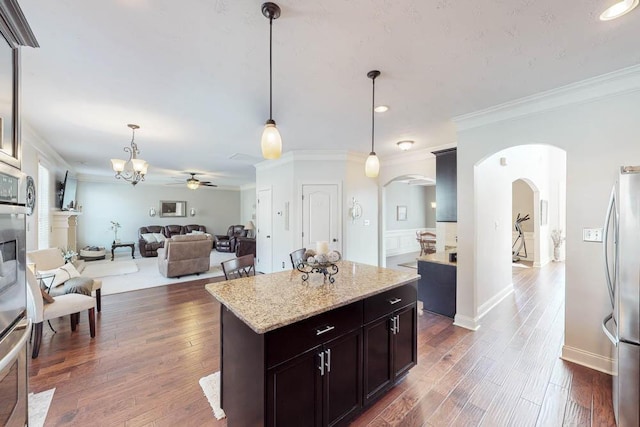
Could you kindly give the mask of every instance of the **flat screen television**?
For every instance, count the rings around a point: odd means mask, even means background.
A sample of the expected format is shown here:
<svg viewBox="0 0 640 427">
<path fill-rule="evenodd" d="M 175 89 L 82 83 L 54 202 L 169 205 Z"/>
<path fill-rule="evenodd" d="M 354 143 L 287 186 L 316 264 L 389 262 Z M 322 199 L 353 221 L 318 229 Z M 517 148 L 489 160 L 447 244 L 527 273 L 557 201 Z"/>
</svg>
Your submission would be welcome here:
<svg viewBox="0 0 640 427">
<path fill-rule="evenodd" d="M 62 185 L 60 200 L 61 200 L 60 208 L 63 210 L 74 210 L 77 208 L 76 197 L 77 180 L 69 175 L 69 170 L 65 174 L 65 178 Z"/>
</svg>

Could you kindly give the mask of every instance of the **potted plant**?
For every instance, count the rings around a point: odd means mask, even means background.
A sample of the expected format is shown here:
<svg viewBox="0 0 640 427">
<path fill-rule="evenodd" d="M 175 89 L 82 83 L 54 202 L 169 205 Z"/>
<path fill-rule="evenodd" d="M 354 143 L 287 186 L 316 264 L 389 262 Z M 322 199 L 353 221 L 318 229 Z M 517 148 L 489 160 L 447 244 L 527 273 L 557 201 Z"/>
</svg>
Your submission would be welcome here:
<svg viewBox="0 0 640 427">
<path fill-rule="evenodd" d="M 122 226 L 117 222 L 115 221 L 111 221 L 111 225 L 110 229 L 113 231 L 114 231 L 114 243 L 120 243 L 120 241 L 118 238 L 118 229 Z"/>
<path fill-rule="evenodd" d="M 551 236 L 553 243 L 554 247 L 553 254 L 553 262 L 560 262 L 560 252 L 562 244 L 565 238 L 562 234 L 562 230 L 555 229 L 551 231 Z"/>
</svg>

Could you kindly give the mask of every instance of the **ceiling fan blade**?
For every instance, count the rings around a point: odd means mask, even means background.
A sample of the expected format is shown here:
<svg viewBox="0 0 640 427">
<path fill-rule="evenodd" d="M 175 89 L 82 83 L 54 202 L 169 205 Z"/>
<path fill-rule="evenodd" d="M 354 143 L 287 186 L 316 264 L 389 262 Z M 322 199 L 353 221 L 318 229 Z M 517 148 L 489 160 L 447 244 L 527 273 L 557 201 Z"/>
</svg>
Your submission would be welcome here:
<svg viewBox="0 0 640 427">
<path fill-rule="evenodd" d="M 200 182 L 200 186 L 217 187 L 217 185 L 209 183 L 209 182 L 206 183 Z"/>
</svg>

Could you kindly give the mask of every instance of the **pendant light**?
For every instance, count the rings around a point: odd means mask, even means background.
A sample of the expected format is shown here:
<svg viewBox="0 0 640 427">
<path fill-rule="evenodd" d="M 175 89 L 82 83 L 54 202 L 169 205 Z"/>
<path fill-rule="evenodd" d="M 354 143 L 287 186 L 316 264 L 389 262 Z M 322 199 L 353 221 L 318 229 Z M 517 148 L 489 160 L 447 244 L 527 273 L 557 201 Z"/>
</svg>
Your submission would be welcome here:
<svg viewBox="0 0 640 427">
<path fill-rule="evenodd" d="M 375 79 L 380 75 L 380 71 L 376 70 L 373 70 L 367 73 L 368 78 L 372 79 L 372 107 L 371 111 L 372 115 L 372 126 L 371 147 L 371 151 L 366 161 L 365 166 L 365 174 L 367 177 L 374 178 L 378 177 L 380 165 L 379 160 L 375 152 L 374 146 L 375 126 Z"/>
<path fill-rule="evenodd" d="M 282 141 L 281 136 L 272 117 L 272 26 L 273 20 L 278 18 L 281 13 L 280 7 L 276 4 L 271 2 L 267 2 L 262 5 L 262 14 L 269 19 L 270 30 L 269 45 L 269 96 L 270 100 L 269 111 L 269 119 L 266 121 L 261 140 L 261 146 L 262 154 L 265 159 L 276 159 L 280 158 L 282 149 Z"/>
</svg>

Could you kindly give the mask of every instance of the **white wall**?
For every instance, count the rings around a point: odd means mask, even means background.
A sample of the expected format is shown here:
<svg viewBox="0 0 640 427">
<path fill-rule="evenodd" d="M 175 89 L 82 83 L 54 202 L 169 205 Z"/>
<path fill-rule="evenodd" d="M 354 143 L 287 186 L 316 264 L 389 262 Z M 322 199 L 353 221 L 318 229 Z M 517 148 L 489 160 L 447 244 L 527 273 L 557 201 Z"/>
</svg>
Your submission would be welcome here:
<svg viewBox="0 0 640 427">
<path fill-rule="evenodd" d="M 78 217 L 78 248 L 93 244 L 110 248 L 114 235 L 110 228 L 110 221 L 119 222 L 122 227 L 118 232 L 118 236 L 121 241 L 132 241 L 138 243 L 138 230 L 140 226 L 176 224 L 180 225 L 193 224 L 205 225 L 210 234 L 224 234 L 230 225 L 242 223 L 240 215 L 240 191 L 203 188 L 194 191 L 181 186 L 150 185 L 144 182 L 140 183 L 135 187 L 126 182 L 118 181 L 114 178 L 113 182 L 100 182 L 78 181 L 77 200 L 82 207 L 82 215 Z M 149 216 L 149 208 L 154 207 L 158 212 L 160 200 L 187 201 L 187 214 L 191 208 L 196 208 L 196 216 L 166 218 Z"/>
<path fill-rule="evenodd" d="M 435 228 L 435 210 L 431 206 L 431 202 L 435 202 L 435 186 L 408 185 L 407 183 L 399 182 L 392 182 L 386 187 L 385 220 L 386 230 L 418 229 L 421 228 Z M 404 221 L 398 221 L 397 216 L 397 206 L 405 206 L 407 209 L 407 219 Z"/>
<path fill-rule="evenodd" d="M 242 186 L 240 190 L 240 204 L 241 218 L 242 224 L 246 224 L 250 221 L 256 222 L 257 209 L 256 188 L 255 183 L 250 185 Z"/>
<path fill-rule="evenodd" d="M 485 117 L 476 116 L 459 119 L 457 123 L 463 128 L 458 135 L 458 216 L 459 234 L 458 279 L 458 313 L 472 322 L 477 314 L 479 297 L 476 293 L 479 286 L 473 270 L 478 266 L 482 250 L 476 245 L 478 234 L 485 233 L 473 215 L 481 197 L 477 192 L 476 171 L 479 163 L 493 154 L 513 146 L 532 143 L 553 145 L 566 150 L 567 168 L 566 197 L 566 268 L 565 343 L 563 357 L 603 370 L 610 369 L 611 345 L 600 329 L 601 321 L 611 310 L 604 281 L 602 248 L 600 244 L 582 242 L 582 227 L 601 227 L 610 190 L 620 165 L 640 164 L 640 122 L 637 118 L 637 109 L 640 104 L 640 75 L 624 72 L 619 76 L 606 76 L 602 79 L 594 79 L 593 84 L 581 83 L 565 90 L 548 94 L 547 100 L 537 96 L 529 102 L 496 108 Z M 547 190 L 550 202 L 565 190 L 560 185 Z M 554 217 L 561 217 L 561 211 L 551 215 L 549 228 L 562 227 Z M 623 83 L 632 89 L 621 93 Z"/>
<path fill-rule="evenodd" d="M 520 225 L 523 232 L 533 232 L 536 219 L 533 208 L 534 204 L 534 196 L 532 188 L 523 179 L 517 179 L 512 184 L 512 226 L 514 225 L 518 215 L 522 218 L 529 215 L 529 220 L 521 222 Z"/>
</svg>

